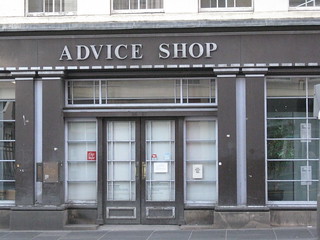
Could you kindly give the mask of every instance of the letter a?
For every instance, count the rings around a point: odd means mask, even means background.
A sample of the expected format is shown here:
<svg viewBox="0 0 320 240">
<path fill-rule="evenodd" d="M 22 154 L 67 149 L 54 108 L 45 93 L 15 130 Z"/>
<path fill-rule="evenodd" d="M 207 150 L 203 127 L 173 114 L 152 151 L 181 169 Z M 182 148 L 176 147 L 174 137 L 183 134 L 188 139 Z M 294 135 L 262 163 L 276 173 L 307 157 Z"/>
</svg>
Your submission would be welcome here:
<svg viewBox="0 0 320 240">
<path fill-rule="evenodd" d="M 66 58 L 66 60 L 70 61 L 73 60 L 71 56 L 70 52 L 68 48 L 68 46 L 64 46 L 64 48 L 62 52 L 59 60 L 61 61 L 65 60 L 63 59 Z"/>
</svg>

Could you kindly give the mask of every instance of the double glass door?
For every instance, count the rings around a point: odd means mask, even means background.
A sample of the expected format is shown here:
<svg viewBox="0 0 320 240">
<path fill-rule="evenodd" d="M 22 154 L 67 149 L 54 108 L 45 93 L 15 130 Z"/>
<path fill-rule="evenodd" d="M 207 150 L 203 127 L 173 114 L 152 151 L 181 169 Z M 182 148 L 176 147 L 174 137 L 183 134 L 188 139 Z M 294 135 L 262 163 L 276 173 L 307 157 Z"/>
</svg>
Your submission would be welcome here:
<svg viewBox="0 0 320 240">
<path fill-rule="evenodd" d="M 177 171 L 179 167 L 177 161 L 180 155 L 176 150 L 178 121 L 174 119 L 123 119 L 119 120 L 109 120 L 105 121 L 106 137 L 105 151 L 106 165 L 106 185 L 106 223 L 169 224 L 178 224 L 179 212 L 177 207 L 178 191 L 176 191 L 177 185 Z"/>
</svg>

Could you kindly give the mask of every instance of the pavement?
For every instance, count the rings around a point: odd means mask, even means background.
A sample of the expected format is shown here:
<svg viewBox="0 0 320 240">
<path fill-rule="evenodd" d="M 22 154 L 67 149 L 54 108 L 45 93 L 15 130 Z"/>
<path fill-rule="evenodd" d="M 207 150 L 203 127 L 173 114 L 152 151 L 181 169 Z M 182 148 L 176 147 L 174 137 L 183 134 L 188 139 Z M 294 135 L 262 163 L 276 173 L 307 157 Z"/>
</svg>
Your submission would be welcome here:
<svg viewBox="0 0 320 240">
<path fill-rule="evenodd" d="M 305 227 L 275 228 L 253 229 L 216 229 L 187 226 L 146 226 L 140 225 L 132 226 L 109 225 L 100 227 L 96 230 L 70 230 L 48 231 L 18 231 L 0 230 L 0 240 L 73 240 L 229 240 L 233 239 L 246 240 L 280 240 L 284 239 L 288 240 L 301 239 L 318 239 L 315 227 Z"/>
</svg>

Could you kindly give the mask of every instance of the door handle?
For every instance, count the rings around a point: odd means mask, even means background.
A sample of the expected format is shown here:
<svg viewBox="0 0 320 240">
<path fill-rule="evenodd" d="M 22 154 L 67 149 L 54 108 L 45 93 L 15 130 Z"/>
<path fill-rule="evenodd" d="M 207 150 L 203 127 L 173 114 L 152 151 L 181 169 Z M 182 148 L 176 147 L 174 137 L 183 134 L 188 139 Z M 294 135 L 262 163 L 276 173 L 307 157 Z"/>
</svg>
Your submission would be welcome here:
<svg viewBox="0 0 320 240">
<path fill-rule="evenodd" d="M 146 178 L 146 170 L 147 172 L 146 164 L 144 161 L 142 164 L 142 179 L 145 180 Z"/>
</svg>

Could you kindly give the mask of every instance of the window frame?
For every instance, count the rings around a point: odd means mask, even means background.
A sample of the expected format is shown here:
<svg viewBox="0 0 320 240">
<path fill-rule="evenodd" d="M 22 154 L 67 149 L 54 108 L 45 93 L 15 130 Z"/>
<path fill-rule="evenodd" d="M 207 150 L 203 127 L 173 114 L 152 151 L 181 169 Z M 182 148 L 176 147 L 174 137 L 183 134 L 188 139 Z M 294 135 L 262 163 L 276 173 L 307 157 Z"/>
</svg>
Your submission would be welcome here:
<svg viewBox="0 0 320 240">
<path fill-rule="evenodd" d="M 70 118 L 65 121 L 65 183 L 64 181 L 65 189 L 65 203 L 73 204 L 75 205 L 80 204 L 93 205 L 95 206 L 98 202 L 98 169 L 99 165 L 98 152 L 98 143 L 99 145 L 98 138 L 98 123 L 97 119 L 93 118 Z M 95 162 L 96 166 L 95 165 L 96 176 L 95 183 L 96 195 L 96 199 L 94 200 L 70 200 L 69 197 L 69 182 L 73 182 L 69 180 L 69 162 L 73 162 L 68 160 L 69 149 L 68 145 L 69 143 L 68 124 L 70 123 L 95 123 L 96 127 L 96 137 L 95 141 L 96 145 L 96 158 Z M 86 182 L 84 181 L 79 181 L 82 182 Z M 89 182 L 93 182 L 91 181 L 86 181 Z"/>
<path fill-rule="evenodd" d="M 199 12 L 252 12 L 254 9 L 254 0 L 251 0 L 251 7 L 216 7 L 202 8 L 201 5 L 201 1 L 203 0 L 199 0 L 198 3 Z M 238 0 L 233 0 L 236 1 Z"/>
<path fill-rule="evenodd" d="M 165 9 L 164 4 L 165 1 L 164 0 L 160 0 L 162 1 L 162 8 L 148 9 L 117 9 L 115 10 L 113 6 L 114 2 L 114 0 L 111 0 L 110 3 L 111 14 L 134 14 L 155 13 L 162 13 L 166 12 L 163 10 Z M 140 0 L 139 0 L 139 4 L 140 2 Z"/>
<path fill-rule="evenodd" d="M 79 0 L 74 0 L 72 1 L 76 2 L 76 9 L 74 11 L 70 11 L 48 12 L 44 11 L 40 12 L 29 12 L 29 1 L 32 1 L 30 0 L 25 0 L 25 16 L 31 17 L 44 16 L 72 16 L 77 14 L 77 1 Z M 42 0 L 42 4 L 44 5 L 46 0 Z M 61 1 L 59 0 L 53 0 L 56 1 Z M 54 3 L 53 6 L 54 8 Z"/>
<path fill-rule="evenodd" d="M 183 179 L 184 185 L 184 202 L 185 206 L 190 207 L 212 207 L 217 205 L 219 200 L 219 179 L 218 156 L 218 119 L 215 117 L 188 117 L 184 119 L 183 140 L 184 158 L 183 156 L 184 175 Z M 207 182 L 210 182 L 215 183 L 215 191 L 216 201 L 191 201 L 187 199 L 187 180 L 188 182 L 187 175 L 187 140 L 188 142 L 187 135 L 187 124 L 188 120 L 190 122 L 201 122 L 210 121 L 215 123 L 215 129 L 216 129 L 215 133 L 214 140 L 209 140 L 213 142 L 214 142 L 216 149 L 215 160 L 211 160 L 215 165 L 216 170 L 215 171 L 215 180 L 211 180 Z M 200 138 L 199 142 L 201 142 L 209 141 L 204 139 L 202 141 Z M 196 140 L 190 140 L 193 141 L 198 141 Z M 193 161 L 195 160 L 190 160 Z"/>
<path fill-rule="evenodd" d="M 104 79 L 67 79 L 65 82 L 65 106 L 75 108 L 92 107 L 116 108 L 120 106 L 123 107 L 183 107 L 190 107 L 192 106 L 197 107 L 201 106 L 205 107 L 212 106 L 218 106 L 218 86 L 216 77 L 197 77 L 183 78 L 177 77 L 175 78 L 122 78 L 116 79 L 112 78 Z M 100 95 L 97 101 L 100 103 L 88 104 L 75 104 L 69 103 L 69 97 L 68 90 L 69 82 L 87 82 L 85 81 L 99 82 L 99 91 L 101 91 L 101 82 L 105 81 L 122 81 L 120 80 L 127 81 L 141 80 L 144 81 L 159 81 L 164 80 L 164 81 L 168 80 L 181 81 L 180 85 L 180 91 L 182 91 L 183 84 L 183 80 L 210 80 L 214 82 L 210 87 L 214 87 L 214 95 L 207 96 L 208 99 L 214 99 L 214 102 L 206 103 L 188 103 L 182 102 L 184 95 L 180 93 L 180 102 L 172 103 L 135 103 L 131 104 L 127 103 L 102 103 L 102 99 Z M 191 99 L 188 95 L 188 100 Z"/>
<path fill-rule="evenodd" d="M 294 201 L 272 200 L 268 200 L 268 184 L 269 182 L 300 183 L 305 182 L 301 179 L 283 179 L 279 180 L 275 179 L 269 179 L 268 170 L 268 162 L 288 162 L 292 163 L 307 162 L 307 166 L 311 166 L 310 163 L 314 162 L 318 162 L 320 165 L 319 159 L 310 158 L 308 153 L 306 158 L 292 158 L 268 159 L 268 141 L 272 140 L 291 141 L 305 141 L 309 143 L 309 141 L 320 141 L 320 137 L 316 137 L 308 136 L 306 139 L 302 137 L 295 137 L 269 138 L 268 135 L 268 120 L 290 120 L 295 121 L 300 120 L 306 122 L 307 124 L 316 119 L 315 117 L 309 116 L 308 101 L 311 98 L 308 94 L 308 79 L 319 78 L 320 81 L 320 76 L 296 75 L 287 75 L 282 76 L 271 76 L 265 78 L 265 200 L 267 206 L 279 206 L 298 207 L 303 205 L 312 206 L 317 206 L 317 200 L 306 200 L 300 201 L 298 200 Z M 298 116 L 292 117 L 268 117 L 268 99 L 306 99 L 305 117 Z M 305 96 L 274 96 L 268 97 L 268 92 L 267 81 L 270 79 L 289 79 L 300 78 L 304 78 L 306 83 Z M 311 180 L 307 180 L 310 182 L 319 184 L 319 179 L 313 180 L 311 174 Z M 310 198 L 310 190 L 307 186 L 307 198 Z M 309 152 L 309 145 L 307 148 Z M 320 156 L 320 149 L 319 154 Z"/>
<path fill-rule="evenodd" d="M 288 2 L 288 7 L 289 11 L 316 11 L 318 10 L 319 12 L 320 8 L 320 4 L 319 6 L 298 6 L 294 7 L 290 6 L 290 0 Z M 305 0 L 305 1 L 309 2 L 307 1 L 311 1 L 313 0 Z M 315 0 L 313 1 L 318 1 L 319 0 Z M 304 4 L 306 4 L 305 2 Z M 301 5 L 303 5 L 302 3 Z"/>
</svg>

